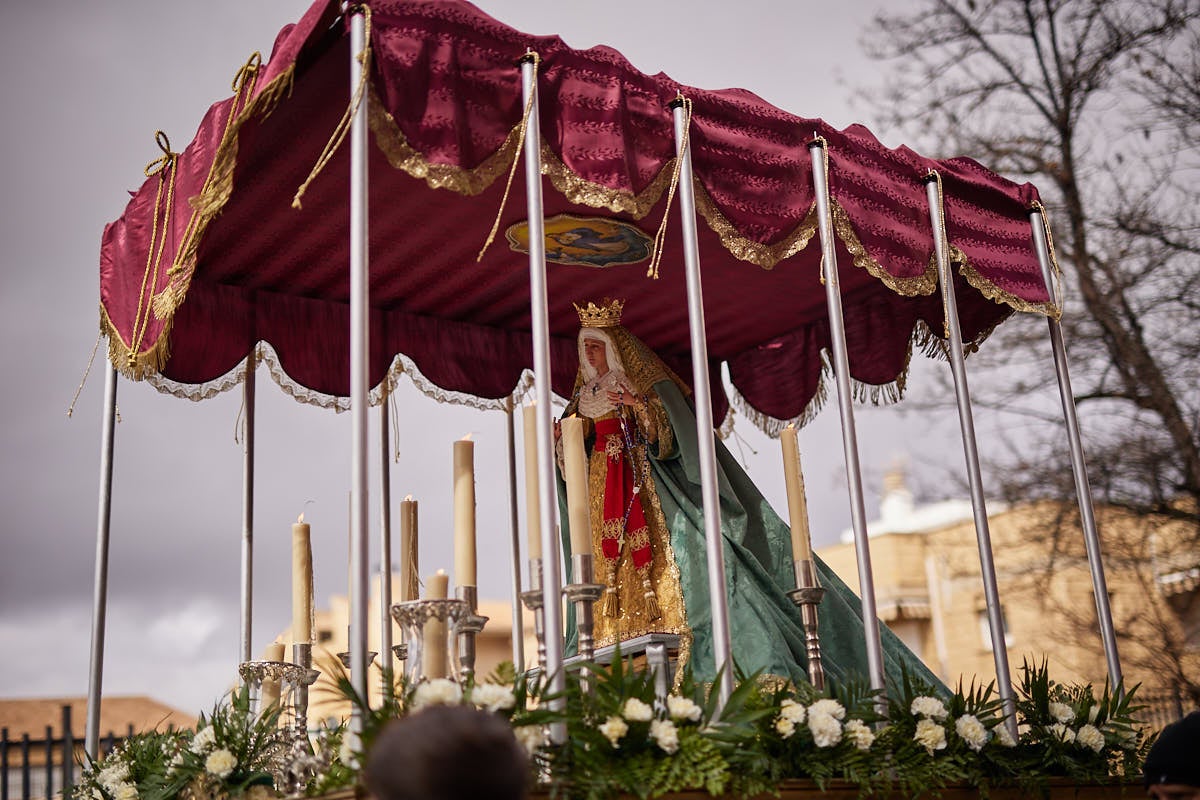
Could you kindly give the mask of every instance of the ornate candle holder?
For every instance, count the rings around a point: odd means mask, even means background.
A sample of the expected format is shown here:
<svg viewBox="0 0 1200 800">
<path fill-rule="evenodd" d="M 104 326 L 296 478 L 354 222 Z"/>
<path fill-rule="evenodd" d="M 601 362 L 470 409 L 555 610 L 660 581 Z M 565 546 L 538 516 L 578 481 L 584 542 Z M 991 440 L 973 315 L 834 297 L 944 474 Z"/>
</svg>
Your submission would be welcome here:
<svg viewBox="0 0 1200 800">
<path fill-rule="evenodd" d="M 546 662 L 545 625 L 542 563 L 540 559 L 529 559 L 530 589 L 521 593 L 520 598 L 525 607 L 532 611 L 534 615 L 534 626 L 537 645 L 537 666 L 544 674 Z"/>
<path fill-rule="evenodd" d="M 461 679 L 464 684 L 473 679 L 476 657 L 476 637 L 484 628 L 489 617 L 477 615 L 478 602 L 476 586 L 456 586 L 456 596 L 467 604 L 468 612 L 457 622 L 458 649 L 461 673 Z"/>
<path fill-rule="evenodd" d="M 797 588 L 787 593 L 789 598 L 799 607 L 804 628 L 809 681 L 818 690 L 824 690 L 825 681 L 818 629 L 818 608 L 826 590 L 820 586 L 815 567 L 815 562 L 811 559 L 794 561 L 794 566 Z"/>
<path fill-rule="evenodd" d="M 593 582 L 593 555 L 589 553 L 581 553 L 572 555 L 572 576 L 576 580 L 563 588 L 563 593 L 568 601 L 574 603 L 576 610 L 576 625 L 578 637 L 578 652 L 583 661 L 592 661 L 594 657 L 594 604 L 603 594 L 605 585 Z"/>
<path fill-rule="evenodd" d="M 308 734 L 307 716 L 308 704 L 308 687 L 315 682 L 320 673 L 312 668 L 312 644 L 307 642 L 293 644 L 293 674 L 295 682 L 289 682 L 292 687 L 294 721 L 293 730 L 293 740 L 290 752 L 284 758 L 284 789 L 289 796 L 301 796 L 309 780 L 321 769 L 324 760 L 321 754 L 314 753 Z"/>
<path fill-rule="evenodd" d="M 426 599 L 401 602 L 392 605 L 391 612 L 394 619 L 401 625 L 405 632 L 408 650 L 405 662 L 405 676 L 410 689 L 425 679 L 446 677 L 461 682 L 461 671 L 459 662 L 458 633 L 460 620 L 470 615 L 470 610 L 466 601 L 458 599 Z M 425 627 L 433 619 L 445 624 L 446 634 L 436 645 L 445 657 L 445 674 L 429 676 L 425 674 Z"/>
<path fill-rule="evenodd" d="M 349 670 L 351 667 L 351 653 L 347 651 L 337 653 L 337 656 L 343 667 Z M 378 653 L 377 651 L 368 651 L 367 656 L 367 661 L 368 667 L 373 663 Z"/>
<path fill-rule="evenodd" d="M 262 699 L 261 689 L 265 681 L 276 681 L 281 687 L 281 697 L 286 695 L 282 690 L 285 685 L 293 687 L 299 686 L 306 676 L 305 671 L 299 666 L 290 662 L 281 662 L 256 660 L 243 662 L 239 666 L 239 675 L 250 690 L 250 709 L 253 714 L 259 714 L 267 709 L 260 708 Z"/>
</svg>

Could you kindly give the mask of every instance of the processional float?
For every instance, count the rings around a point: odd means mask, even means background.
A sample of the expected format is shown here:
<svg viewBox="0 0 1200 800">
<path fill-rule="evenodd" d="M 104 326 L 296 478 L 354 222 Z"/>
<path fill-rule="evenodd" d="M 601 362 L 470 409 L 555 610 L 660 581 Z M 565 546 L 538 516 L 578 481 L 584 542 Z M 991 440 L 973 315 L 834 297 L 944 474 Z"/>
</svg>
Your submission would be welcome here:
<svg viewBox="0 0 1200 800">
<path fill-rule="evenodd" d="M 251 663 L 255 369 L 261 358 L 276 379 L 327 405 L 349 406 L 351 423 L 350 662 L 357 692 L 367 698 L 367 640 L 369 405 L 382 402 L 401 370 L 433 389 L 507 412 L 510 472 L 515 472 L 513 413 L 525 370 L 533 371 L 539 558 L 530 560 L 530 589 L 521 590 L 515 483 L 511 483 L 513 602 L 541 593 L 543 667 L 561 688 L 563 657 L 561 594 L 550 401 L 569 394 L 574 347 L 571 300 L 637 293 L 649 298 L 627 320 L 670 364 L 690 367 L 695 399 L 715 669 L 732 664 L 717 496 L 714 429 L 728 416 L 730 401 L 711 368 L 726 363 L 733 391 L 745 414 L 773 434 L 810 417 L 820 404 L 823 373 L 832 372 L 838 400 L 871 686 L 885 688 L 853 407 L 855 393 L 884 393 L 904 371 L 913 344 L 945 347 L 953 371 L 1001 699 L 1015 720 L 963 354 L 1014 310 L 1044 314 L 1048 323 L 1110 680 L 1118 685 L 1121 673 L 1062 339 L 1053 250 L 1037 189 L 1007 181 L 968 159 L 930 160 L 905 148 L 887 149 L 859 125 L 838 132 L 820 120 L 795 117 L 741 91 L 708 92 L 639 73 L 611 49 L 572 50 L 556 37 L 534 37 L 509 29 L 462 1 L 390 3 L 386 9 L 318 0 L 297 24 L 283 30 L 267 63 L 253 57 L 239 73 L 233 97 L 212 106 L 193 142 L 177 154 L 160 138 L 164 161 L 105 232 L 101 252 L 101 327 L 108 340 L 86 750 L 96 756 L 104 644 L 117 372 L 196 399 L 243 383 L 245 412 L 240 660 Z M 633 226 L 661 217 L 649 277 L 637 266 L 596 269 L 547 256 L 545 219 L 604 212 Z M 683 269 L 660 269 L 671 198 L 679 195 Z M 526 226 L 527 245 L 475 250 L 492 218 Z M 390 549 L 390 500 L 384 456 L 380 544 Z M 524 220 L 504 208 L 510 187 L 526 194 Z M 391 659 L 389 614 L 383 613 L 383 657 Z M 797 561 L 797 587 L 812 588 L 807 566 Z M 166 185 L 189 202 L 163 206 Z M 814 615 L 818 596 L 796 593 Z"/>
</svg>

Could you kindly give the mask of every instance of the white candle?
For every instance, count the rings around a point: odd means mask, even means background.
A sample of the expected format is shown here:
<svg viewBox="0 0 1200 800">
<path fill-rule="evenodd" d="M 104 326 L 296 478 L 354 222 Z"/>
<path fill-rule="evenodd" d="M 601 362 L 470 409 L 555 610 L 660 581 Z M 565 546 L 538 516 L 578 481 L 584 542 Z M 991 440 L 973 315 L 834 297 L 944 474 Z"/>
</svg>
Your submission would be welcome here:
<svg viewBox="0 0 1200 800">
<path fill-rule="evenodd" d="M 423 633 L 422 664 L 425 678 L 430 679 L 447 677 L 448 663 L 447 623 L 432 617 L 426 621 Z M 445 571 L 440 569 L 426 580 L 426 599 L 446 599 L 448 588 L 448 576 Z"/>
<path fill-rule="evenodd" d="M 564 478 L 566 483 L 569 525 L 572 554 L 593 554 L 588 489 L 588 461 L 584 446 L 584 420 L 576 416 L 563 418 L 561 426 L 564 451 Z"/>
<path fill-rule="evenodd" d="M 812 556 L 807 506 L 797 438 L 797 430 L 790 424 L 781 434 L 785 482 L 787 493 L 793 552 L 793 560 L 798 561 L 811 560 Z"/>
<path fill-rule="evenodd" d="M 312 638 L 312 605 L 313 581 L 310 525 L 303 522 L 303 513 L 292 526 L 293 580 L 292 578 L 293 641 L 297 643 L 310 643 Z"/>
<path fill-rule="evenodd" d="M 532 404 L 523 408 L 524 440 L 525 485 L 527 540 L 527 557 L 531 560 L 541 559 L 542 553 L 540 526 L 540 507 L 538 473 L 538 457 L 536 424 L 537 416 L 537 406 Z"/>
<path fill-rule="evenodd" d="M 474 442 L 467 438 L 455 442 L 453 448 L 454 547 L 456 586 L 476 586 L 475 497 L 474 472 Z"/>
<path fill-rule="evenodd" d="M 410 495 L 401 502 L 401 520 L 400 601 L 409 601 L 418 599 L 418 504 Z"/>
</svg>

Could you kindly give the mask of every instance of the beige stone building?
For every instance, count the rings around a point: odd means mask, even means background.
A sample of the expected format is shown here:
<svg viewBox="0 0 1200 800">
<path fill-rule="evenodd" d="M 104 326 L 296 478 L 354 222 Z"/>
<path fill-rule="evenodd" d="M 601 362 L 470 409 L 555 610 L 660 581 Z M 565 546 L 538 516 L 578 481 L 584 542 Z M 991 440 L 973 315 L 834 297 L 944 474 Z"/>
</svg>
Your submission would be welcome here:
<svg viewBox="0 0 1200 800">
<path fill-rule="evenodd" d="M 867 525 L 879 617 L 952 687 L 961 679 L 966 687 L 974 677 L 987 684 L 996 674 L 974 521 L 969 500 L 916 505 L 899 472 L 887 476 L 878 519 Z M 1164 707 L 1163 713 L 1198 707 L 1200 686 L 1200 552 L 1195 545 L 1195 526 L 1184 519 L 1145 520 L 1113 508 L 1097 507 L 1096 514 L 1119 655 L 1127 687 L 1140 682 L 1142 697 Z M 1011 507 L 988 503 L 989 524 L 1011 676 L 1018 681 L 1023 660 L 1047 660 L 1053 680 L 1105 685 L 1107 670 L 1078 510 L 1048 503 Z M 819 549 L 819 554 L 857 592 L 858 578 L 852 534 L 845 532 L 839 544 Z"/>
</svg>

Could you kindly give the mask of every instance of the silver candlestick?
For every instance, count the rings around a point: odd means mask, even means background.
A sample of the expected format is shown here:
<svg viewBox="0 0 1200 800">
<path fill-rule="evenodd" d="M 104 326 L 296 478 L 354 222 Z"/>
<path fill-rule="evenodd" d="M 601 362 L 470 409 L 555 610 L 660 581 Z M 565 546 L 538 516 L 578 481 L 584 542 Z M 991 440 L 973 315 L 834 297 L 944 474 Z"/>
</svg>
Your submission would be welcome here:
<svg viewBox="0 0 1200 800">
<path fill-rule="evenodd" d="M 820 586 L 813 559 L 795 560 L 794 565 L 797 588 L 788 592 L 788 596 L 799 608 L 804 628 L 809 681 L 818 690 L 824 690 L 825 678 L 821 657 L 821 650 L 818 629 L 818 608 L 826 590 Z"/>
<path fill-rule="evenodd" d="M 337 656 L 343 667 L 349 670 L 351 667 L 351 654 L 348 650 L 344 652 L 339 652 Z M 368 667 L 373 663 L 378 653 L 377 651 L 368 651 L 367 658 Z"/>
<path fill-rule="evenodd" d="M 544 673 L 546 665 L 546 654 L 545 627 L 542 561 L 538 559 L 529 559 L 530 589 L 521 593 L 520 598 L 525 607 L 532 611 L 534 615 L 534 627 L 537 644 L 537 666 Z"/>
<path fill-rule="evenodd" d="M 478 602 L 476 586 L 462 585 L 456 587 L 456 594 L 459 599 L 466 603 L 468 611 L 457 623 L 459 661 L 461 669 L 461 680 L 465 685 L 474 678 L 476 655 L 476 637 L 484 628 L 489 617 L 477 615 Z"/>
<path fill-rule="evenodd" d="M 308 734 L 307 714 L 308 708 L 308 687 L 313 684 L 320 675 L 319 671 L 312 669 L 312 644 L 307 642 L 293 644 L 293 665 L 296 679 L 293 685 L 294 738 L 290 752 L 285 760 L 285 790 L 289 796 L 302 796 L 308 782 L 321 767 L 322 759 L 313 750 Z"/>
<path fill-rule="evenodd" d="M 290 662 L 282 662 L 257 660 L 244 662 L 239 665 L 239 674 L 243 682 L 250 687 L 250 713 L 257 714 L 267 709 L 260 708 L 262 698 L 261 689 L 266 680 L 274 681 L 281 685 L 299 686 L 305 675 L 305 671 L 299 666 Z"/>
<path fill-rule="evenodd" d="M 408 651 L 405 663 L 405 675 L 409 688 L 415 687 L 419 682 L 428 678 L 448 677 L 453 680 L 461 680 L 459 663 L 458 634 L 460 620 L 469 615 L 468 603 L 459 599 L 425 599 L 401 602 L 392 605 L 391 612 L 393 617 L 405 630 Z M 424 669 L 426 643 L 424 633 L 426 624 L 433 619 L 445 624 L 446 638 L 432 644 L 445 653 L 447 675 L 425 676 Z"/>
<path fill-rule="evenodd" d="M 593 582 L 593 555 L 589 553 L 577 553 L 572 556 L 572 575 L 575 581 L 564 586 L 563 593 L 567 600 L 576 606 L 576 625 L 578 637 L 578 652 L 583 661 L 592 661 L 594 657 L 594 604 L 602 595 L 605 589 L 605 585 Z"/>
</svg>

